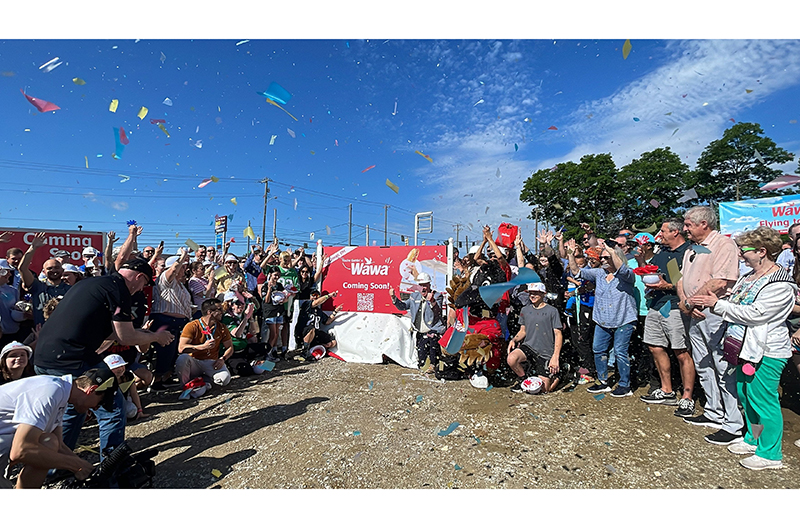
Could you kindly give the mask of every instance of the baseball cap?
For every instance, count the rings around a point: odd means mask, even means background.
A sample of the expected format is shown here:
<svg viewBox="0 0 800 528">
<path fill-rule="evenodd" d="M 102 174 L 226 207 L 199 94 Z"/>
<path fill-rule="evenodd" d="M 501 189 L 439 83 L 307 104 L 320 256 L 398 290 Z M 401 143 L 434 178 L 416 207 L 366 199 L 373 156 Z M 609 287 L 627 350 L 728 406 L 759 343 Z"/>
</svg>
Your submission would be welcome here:
<svg viewBox="0 0 800 528">
<path fill-rule="evenodd" d="M 166 268 L 170 268 L 173 264 L 179 260 L 181 258 L 178 256 L 172 256 L 168 258 L 167 258 L 165 262 L 165 266 Z"/>
<path fill-rule="evenodd" d="M 148 285 L 151 286 L 155 284 L 153 278 L 153 269 L 146 260 L 139 258 L 131 259 L 125 262 L 121 265 L 120 269 L 128 269 L 136 271 L 145 274 L 148 278 Z"/>
<path fill-rule="evenodd" d="M 53 255 L 54 258 L 69 258 L 71 254 L 67 251 L 62 249 L 63 250 L 57 250 Z"/>
<path fill-rule="evenodd" d="M 527 286 L 529 292 L 546 292 L 546 287 L 544 283 L 540 282 L 536 282 L 532 283 L 528 283 Z"/>
<path fill-rule="evenodd" d="M 116 377 L 112 371 L 107 367 L 98 367 L 86 371 L 82 375 L 91 379 L 93 385 L 97 386 L 95 393 L 104 395 L 100 404 L 105 410 L 111 412 L 113 409 L 114 399 L 118 385 Z"/>
<path fill-rule="evenodd" d="M 426 273 L 421 273 L 417 275 L 416 282 L 419 284 L 424 284 L 428 283 L 428 285 L 431 281 L 431 280 L 430 276 Z"/>
<path fill-rule="evenodd" d="M 104 361 L 109 368 L 109 369 L 113 369 L 119 367 L 127 365 L 127 363 L 121 355 L 115 354 L 111 354 L 103 359 Z"/>
<path fill-rule="evenodd" d="M 3 269 L 8 271 L 12 271 L 15 269 L 8 263 L 7 259 L 0 259 L 0 269 Z"/>
<path fill-rule="evenodd" d="M 474 245 L 469 249 L 468 254 L 477 254 L 480 248 L 478 245 Z"/>
<path fill-rule="evenodd" d="M 229 254 L 226 255 L 224 259 L 224 262 L 235 261 L 239 262 L 238 261 L 237 257 L 234 255 L 229 253 Z"/>
<path fill-rule="evenodd" d="M 642 232 L 637 234 L 633 239 L 640 245 L 647 243 L 655 243 L 655 238 L 650 233 Z"/>
<path fill-rule="evenodd" d="M 85 247 L 83 250 L 82 255 L 89 256 L 94 256 L 98 254 L 98 251 L 94 248 L 90 246 L 89 247 Z"/>
<path fill-rule="evenodd" d="M 78 267 L 72 264 L 66 263 L 67 264 L 63 264 L 62 268 L 64 273 L 74 273 L 81 274 L 81 272 L 78 268 Z"/>
<path fill-rule="evenodd" d="M 14 350 L 22 349 L 27 351 L 29 360 L 32 354 L 32 349 L 18 341 L 13 341 L 5 345 L 0 353 L 0 363 L 5 360 L 7 354 Z"/>
</svg>

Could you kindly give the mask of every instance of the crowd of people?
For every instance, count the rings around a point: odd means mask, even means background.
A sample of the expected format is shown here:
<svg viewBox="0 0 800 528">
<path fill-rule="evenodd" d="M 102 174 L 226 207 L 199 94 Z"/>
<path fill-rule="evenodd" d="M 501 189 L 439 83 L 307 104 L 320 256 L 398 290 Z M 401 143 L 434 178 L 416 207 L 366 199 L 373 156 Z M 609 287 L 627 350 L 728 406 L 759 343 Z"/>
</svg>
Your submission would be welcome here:
<svg viewBox="0 0 800 528">
<path fill-rule="evenodd" d="M 655 235 L 622 229 L 601 239 L 588 224 L 580 224 L 581 238 L 565 240 L 564 232 L 542 231 L 536 235 L 539 249 L 532 252 L 517 227 L 501 224 L 497 237 L 485 226 L 482 241 L 460 259 L 455 248 L 454 277 L 446 293 L 433 291 L 430 277 L 421 272 L 410 295 L 388 291 L 395 308 L 410 318 L 420 368 L 426 375 L 449 380 L 468 378 L 475 387 L 508 384 L 513 391 L 536 394 L 575 390 L 582 385 L 595 396 L 630 397 L 638 387 L 649 387 L 641 402 L 674 406 L 674 415 L 688 424 L 712 428 L 705 440 L 744 456 L 740 465 L 753 470 L 782 468 L 783 423 L 778 392 L 783 369 L 800 369 L 800 266 L 796 267 L 800 223 L 791 226 L 787 245 L 776 231 L 763 226 L 731 238 L 718 233 L 715 210 L 701 205 L 688 210 L 683 218 L 666 218 Z M 66 470 L 83 480 L 92 466 L 73 453 L 87 414 L 98 423 L 101 457 L 123 442 L 128 420 L 146 420 L 148 394 L 173 391 L 179 399 L 197 398 L 228 385 L 233 376 L 256 376 L 289 359 L 313 362 L 338 345 L 331 329 L 341 308 L 323 312 L 322 305 L 337 294 L 318 290 L 324 273 L 323 260 L 302 250 L 281 250 L 276 241 L 264 248 L 255 245 L 245 259 L 204 245 L 166 257 L 163 245 L 138 248 L 143 227 L 131 224 L 122 246 L 110 231 L 104 260 L 96 248 L 84 248 L 81 268 L 66 262 L 70 255 L 57 253 L 38 270 L 29 269 L 35 253 L 46 241 L 45 233 L 36 234 L 28 248 L 11 248 L 0 262 L 0 435 L 0 486 L 11 486 L 12 469 L 17 468 L 16 487 L 41 487 L 51 470 Z M 501 289 L 496 301 L 486 292 Z"/>
</svg>

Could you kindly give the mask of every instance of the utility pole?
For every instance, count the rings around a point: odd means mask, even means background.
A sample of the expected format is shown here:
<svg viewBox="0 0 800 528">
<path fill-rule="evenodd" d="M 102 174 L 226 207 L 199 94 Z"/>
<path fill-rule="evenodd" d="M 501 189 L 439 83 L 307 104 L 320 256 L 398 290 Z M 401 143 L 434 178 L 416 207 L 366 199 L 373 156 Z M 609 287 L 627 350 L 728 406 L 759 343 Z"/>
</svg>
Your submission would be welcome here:
<svg viewBox="0 0 800 528">
<path fill-rule="evenodd" d="M 348 209 L 349 209 L 348 228 L 348 246 L 352 246 L 352 203 L 350 203 Z"/>
<path fill-rule="evenodd" d="M 366 225 L 366 246 L 368 246 L 370 245 L 369 238 L 369 225 Z"/>
<path fill-rule="evenodd" d="M 273 232 L 273 239 L 274 241 L 277 237 L 276 233 L 277 225 L 277 208 L 274 208 Z"/>
<path fill-rule="evenodd" d="M 455 223 L 456 236 L 455 247 L 458 247 L 459 240 L 460 228 L 463 225 L 459 223 L 457 223 L 456 225 Z"/>
<path fill-rule="evenodd" d="M 268 186 L 269 178 L 264 179 L 259 182 L 265 184 L 264 205 L 263 215 L 262 230 L 262 236 L 261 238 L 263 246 L 266 248 L 265 239 L 265 229 L 267 209 L 267 205 L 269 190 Z"/>
<path fill-rule="evenodd" d="M 385 218 L 384 225 L 384 246 L 387 246 L 388 244 L 388 205 L 384 205 L 384 214 Z"/>
</svg>

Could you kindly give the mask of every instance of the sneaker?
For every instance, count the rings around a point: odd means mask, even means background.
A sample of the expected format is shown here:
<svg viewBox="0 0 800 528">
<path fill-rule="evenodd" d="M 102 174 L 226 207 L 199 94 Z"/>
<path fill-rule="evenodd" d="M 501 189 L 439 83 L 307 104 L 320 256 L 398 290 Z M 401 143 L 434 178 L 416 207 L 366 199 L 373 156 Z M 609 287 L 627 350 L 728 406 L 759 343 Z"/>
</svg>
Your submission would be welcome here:
<svg viewBox="0 0 800 528">
<path fill-rule="evenodd" d="M 612 397 L 623 397 L 632 396 L 633 394 L 632 390 L 628 387 L 623 387 L 625 386 L 618 385 L 614 391 L 610 393 Z"/>
<path fill-rule="evenodd" d="M 695 405 L 693 399 L 681 399 L 678 403 L 678 407 L 673 414 L 678 417 L 687 418 L 693 416 L 695 409 Z"/>
<path fill-rule="evenodd" d="M 742 439 L 742 435 L 738 433 L 734 434 L 721 429 L 714 433 L 709 434 L 704 437 L 707 442 L 717 445 L 729 445 Z"/>
<path fill-rule="evenodd" d="M 612 390 L 610 386 L 604 382 L 598 381 L 596 384 L 588 388 L 587 392 L 594 394 L 598 393 L 602 393 L 611 392 Z"/>
<path fill-rule="evenodd" d="M 683 418 L 685 422 L 692 425 L 704 426 L 713 428 L 717 429 L 721 429 L 722 425 L 709 419 L 703 414 L 697 416 Z"/>
<path fill-rule="evenodd" d="M 751 470 L 774 469 L 781 469 L 783 466 L 782 461 L 778 460 L 769 460 L 755 455 L 753 455 L 744 459 L 740 460 L 740 464 L 744 467 Z"/>
<path fill-rule="evenodd" d="M 674 392 L 665 392 L 661 389 L 656 389 L 646 396 L 641 396 L 640 399 L 643 403 L 654 404 L 677 405 L 678 403 Z"/>
<path fill-rule="evenodd" d="M 746 443 L 743 439 L 735 441 L 727 446 L 728 451 L 734 454 L 741 455 L 754 454 L 757 448 L 757 446 Z"/>
<path fill-rule="evenodd" d="M 521 386 L 522 382 L 527 378 L 519 378 L 511 385 L 510 390 L 515 393 L 520 393 L 524 392 Z"/>
</svg>

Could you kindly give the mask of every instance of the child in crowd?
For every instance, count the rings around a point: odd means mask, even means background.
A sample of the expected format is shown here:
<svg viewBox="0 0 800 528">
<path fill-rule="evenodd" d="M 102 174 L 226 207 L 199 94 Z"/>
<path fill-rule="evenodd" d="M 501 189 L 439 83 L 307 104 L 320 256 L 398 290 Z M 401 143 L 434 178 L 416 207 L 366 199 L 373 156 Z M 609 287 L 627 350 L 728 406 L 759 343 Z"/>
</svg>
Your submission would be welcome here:
<svg viewBox="0 0 800 528">
<path fill-rule="evenodd" d="M 133 374 L 126 369 L 127 363 L 119 354 L 111 354 L 104 358 L 104 361 L 115 375 L 118 381 L 119 386 L 125 398 L 124 408 L 127 419 L 144 420 L 151 416 L 143 412 L 142 404 L 135 386 Z"/>
</svg>

